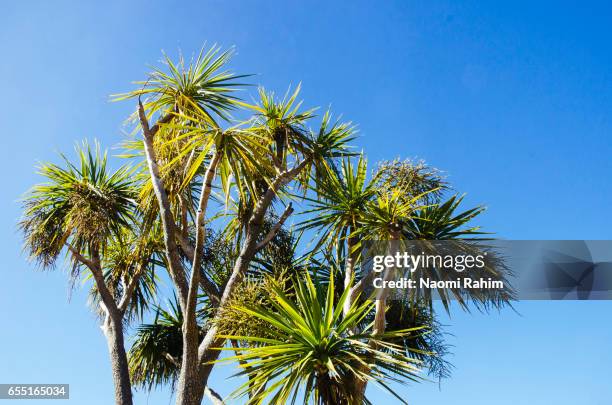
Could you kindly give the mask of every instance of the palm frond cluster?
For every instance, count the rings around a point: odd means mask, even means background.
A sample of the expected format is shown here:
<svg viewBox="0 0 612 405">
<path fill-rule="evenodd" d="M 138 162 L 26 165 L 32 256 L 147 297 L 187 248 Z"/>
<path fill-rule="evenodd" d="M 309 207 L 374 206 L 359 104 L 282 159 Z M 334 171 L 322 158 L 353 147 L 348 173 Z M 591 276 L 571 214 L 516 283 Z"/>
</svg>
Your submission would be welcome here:
<svg viewBox="0 0 612 405">
<path fill-rule="evenodd" d="M 52 266 L 67 242 L 79 250 L 87 250 L 93 246 L 104 245 L 111 237 L 119 237 L 124 227 L 130 227 L 134 218 L 133 210 L 135 203 L 136 192 L 131 175 L 132 171 L 126 166 L 112 172 L 108 169 L 106 152 L 102 155 L 98 144 L 92 149 L 88 144 L 77 146 L 78 165 L 72 164 L 64 155 L 65 167 L 54 164 L 43 164 L 38 171 L 48 181 L 32 188 L 24 200 L 24 215 L 20 225 L 25 237 L 25 246 L 32 258 L 45 267 Z"/>
<path fill-rule="evenodd" d="M 183 320 L 182 312 L 175 296 L 168 304 L 168 309 L 156 306 L 154 319 L 151 323 L 140 325 L 137 329 L 134 341 L 129 353 L 129 362 L 133 385 L 150 389 L 157 386 L 166 385 L 174 386 L 178 377 L 182 352 L 182 336 L 181 331 Z"/>
<path fill-rule="evenodd" d="M 337 301 L 332 277 L 326 291 L 315 284 L 307 274 L 304 278 L 296 279 L 293 285 L 295 292 L 293 297 L 287 296 L 283 290 L 275 285 L 270 286 L 273 299 L 265 306 L 256 303 L 238 304 L 234 308 L 264 322 L 274 328 L 273 337 L 239 336 L 232 335 L 227 337 L 248 342 L 250 346 L 237 355 L 223 361 L 239 360 L 243 374 L 248 375 L 249 381 L 239 388 L 235 395 L 247 394 L 253 391 L 260 393 L 250 398 L 250 402 L 257 403 L 269 396 L 270 403 L 295 403 L 299 397 L 300 390 L 304 390 L 304 403 L 312 399 L 317 404 L 352 404 L 356 402 L 355 379 L 376 382 L 393 394 L 401 401 L 406 402 L 389 386 L 391 382 L 415 381 L 419 379 L 418 373 L 420 361 L 405 354 L 403 347 L 389 340 L 417 336 L 420 328 L 398 330 L 381 336 L 373 335 L 370 324 L 357 335 L 350 332 L 373 310 L 373 302 L 354 303 L 347 314 L 342 313 L 348 290 Z"/>
</svg>

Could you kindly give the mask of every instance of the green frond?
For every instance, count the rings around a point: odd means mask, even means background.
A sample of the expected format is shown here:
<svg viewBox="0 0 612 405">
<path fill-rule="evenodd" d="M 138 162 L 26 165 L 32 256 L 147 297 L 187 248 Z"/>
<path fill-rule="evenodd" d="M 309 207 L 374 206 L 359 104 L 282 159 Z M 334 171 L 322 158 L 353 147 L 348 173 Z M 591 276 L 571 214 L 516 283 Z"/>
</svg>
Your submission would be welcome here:
<svg viewBox="0 0 612 405">
<path fill-rule="evenodd" d="M 423 208 L 416 211 L 405 230 L 406 236 L 411 239 L 434 240 L 439 240 L 463 238 L 482 238 L 486 233 L 480 231 L 479 226 L 468 226 L 469 222 L 485 211 L 485 207 L 480 206 L 458 213 L 456 212 L 465 197 L 463 196 L 454 195 L 446 201 Z"/>
<path fill-rule="evenodd" d="M 255 105 L 243 105 L 255 111 L 258 121 L 272 132 L 280 129 L 284 130 L 288 128 L 297 129 L 302 127 L 306 121 L 314 116 L 315 109 L 301 111 L 302 101 L 298 101 L 297 98 L 301 89 L 301 84 L 299 84 L 291 94 L 290 87 L 282 99 L 277 99 L 274 92 L 268 92 L 262 87 L 258 88 L 259 99 L 259 103 Z"/>
<path fill-rule="evenodd" d="M 130 92 L 112 96 L 115 101 L 137 98 L 145 98 L 145 107 L 149 114 L 159 113 L 164 114 L 174 110 L 179 113 L 193 111 L 195 105 L 202 111 L 208 123 L 214 127 L 218 127 L 216 121 L 219 117 L 224 120 L 229 120 L 229 112 L 235 108 L 238 98 L 232 94 L 245 85 L 238 81 L 249 75 L 237 75 L 230 71 L 227 67 L 234 53 L 233 48 L 223 51 L 218 46 L 212 46 L 207 50 L 203 47 L 196 58 L 187 62 L 181 54 L 176 62 L 164 53 L 163 62 L 165 69 L 157 67 L 150 73 L 147 80 L 135 82 L 140 88 Z"/>
<path fill-rule="evenodd" d="M 174 386 L 178 378 L 182 353 L 182 329 L 183 318 L 178 301 L 175 296 L 168 304 L 168 310 L 157 306 L 154 319 L 152 323 L 139 326 L 128 354 L 128 358 L 132 383 L 137 387 L 151 388 L 167 384 Z"/>
<path fill-rule="evenodd" d="M 111 237 L 119 235 L 123 227 L 130 227 L 133 220 L 136 194 L 132 177 L 133 170 L 125 166 L 113 172 L 107 166 L 107 154 L 101 153 L 98 143 L 92 149 L 86 142 L 76 148 L 78 163 L 74 165 L 63 155 L 64 162 L 62 166 L 49 163 L 40 166 L 38 173 L 48 181 L 34 186 L 23 199 L 24 212 L 20 227 L 24 234 L 25 246 L 31 257 L 45 267 L 52 266 L 67 241 L 80 251 L 84 252 L 92 248 L 104 249 L 107 242 Z"/>
<path fill-rule="evenodd" d="M 406 355 L 402 347 L 388 342 L 385 335 L 373 336 L 369 326 L 359 334 L 352 334 L 351 330 L 373 310 L 373 302 L 355 303 L 346 316 L 342 317 L 342 308 L 347 296 L 346 292 L 335 302 L 334 278 L 330 278 L 326 291 L 320 284 L 315 284 L 306 271 L 303 277 L 294 279 L 293 294 L 289 295 L 278 285 L 271 286 L 272 300 L 270 307 L 246 303 L 235 306 L 234 310 L 246 313 L 269 325 L 273 337 L 263 339 L 246 336 L 227 336 L 250 343 L 240 350 L 240 354 L 220 361 L 240 361 L 240 366 L 249 377 L 249 381 L 235 392 L 235 396 L 246 395 L 250 389 L 260 393 L 250 398 L 249 403 L 260 403 L 266 399 L 271 403 L 295 403 L 299 391 L 306 387 L 306 402 L 310 399 L 322 404 L 353 404 L 355 399 L 355 381 L 362 379 L 378 383 L 385 389 L 394 392 L 385 382 L 390 381 L 419 381 L 419 361 Z M 420 333 L 415 329 L 394 332 L 395 337 Z"/>
<path fill-rule="evenodd" d="M 410 219 L 418 209 L 424 208 L 423 203 L 425 195 L 433 192 L 436 190 L 429 190 L 421 194 L 407 198 L 406 190 L 402 188 L 393 188 L 395 189 L 379 191 L 375 199 L 368 202 L 366 209 L 366 213 L 360 223 L 364 233 L 365 239 L 378 240 L 399 239 L 404 229 L 408 226 Z"/>
<path fill-rule="evenodd" d="M 443 192 L 448 190 L 449 186 L 444 177 L 441 171 L 428 165 L 423 160 L 417 161 L 408 159 L 402 161 L 396 159 L 392 161 L 383 161 L 379 163 L 376 169 L 375 176 L 377 179 L 377 187 L 383 190 L 390 191 L 394 189 L 401 189 L 405 190 L 406 198 L 411 198 L 417 195 L 422 195 L 425 203 L 430 204 L 438 202 L 441 197 Z"/>
<path fill-rule="evenodd" d="M 342 122 L 339 120 L 332 122 L 332 115 L 330 110 L 327 110 L 323 116 L 319 129 L 316 133 L 311 134 L 312 151 L 311 152 L 318 164 L 325 162 L 329 163 L 332 159 L 341 157 L 354 156 L 357 155 L 349 151 L 348 145 L 356 138 L 356 127 L 350 122 Z"/>
</svg>

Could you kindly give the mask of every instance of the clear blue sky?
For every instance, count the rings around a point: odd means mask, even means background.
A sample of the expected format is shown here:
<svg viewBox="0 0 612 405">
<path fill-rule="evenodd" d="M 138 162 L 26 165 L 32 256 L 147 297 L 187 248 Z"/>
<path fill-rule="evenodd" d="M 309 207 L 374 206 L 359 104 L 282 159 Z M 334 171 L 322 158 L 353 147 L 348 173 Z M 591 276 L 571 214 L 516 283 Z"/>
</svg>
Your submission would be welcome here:
<svg viewBox="0 0 612 405">
<path fill-rule="evenodd" d="M 397 157 L 419 157 L 446 171 L 457 190 L 468 193 L 468 204 L 483 203 L 490 208 L 481 221 L 485 229 L 509 239 L 612 239 L 612 192 L 608 178 L 612 170 L 612 7 L 604 2 L 507 2 L 406 1 L 370 2 L 242 2 L 202 1 L 164 2 L 6 1 L 0 19 L 1 133 L 3 150 L 0 243 L 3 273 L 0 285 L 0 382 L 42 382 L 71 383 L 72 404 L 109 404 L 113 395 L 105 341 L 79 290 L 70 295 L 65 273 L 38 273 L 24 260 L 15 226 L 20 211 L 16 199 L 35 181 L 34 163 L 56 158 L 55 151 L 70 151 L 76 140 L 97 137 L 109 148 L 122 139 L 121 124 L 134 105 L 108 102 L 108 94 L 130 89 L 130 81 L 143 78 L 148 66 L 158 62 L 162 48 L 174 56 L 179 48 L 189 55 L 205 42 L 238 47 L 235 70 L 259 74 L 253 79 L 279 91 L 301 80 L 307 105 L 327 105 L 360 125 L 361 137 L 358 142 L 372 161 Z M 446 322 L 456 368 L 452 378 L 437 384 L 411 385 L 401 391 L 414 404 L 609 404 L 612 400 L 612 347 L 611 302 L 527 302 L 516 305 L 520 315 L 509 310 L 489 315 L 454 313 Z M 137 396 L 137 403 L 156 405 L 172 403 L 166 391 Z M 224 394 L 234 385 L 222 380 L 231 370 L 218 369 L 210 384 Z M 374 404 L 395 402 L 372 390 Z"/>
</svg>

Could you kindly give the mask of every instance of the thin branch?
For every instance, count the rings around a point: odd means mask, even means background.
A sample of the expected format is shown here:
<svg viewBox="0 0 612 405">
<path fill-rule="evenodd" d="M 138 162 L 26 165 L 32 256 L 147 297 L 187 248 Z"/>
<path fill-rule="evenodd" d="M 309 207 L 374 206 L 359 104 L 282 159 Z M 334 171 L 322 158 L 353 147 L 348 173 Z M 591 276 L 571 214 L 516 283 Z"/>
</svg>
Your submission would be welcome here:
<svg viewBox="0 0 612 405">
<path fill-rule="evenodd" d="M 220 292 L 216 285 L 210 280 L 204 271 L 201 271 L 201 276 L 199 282 L 202 289 L 206 294 L 212 301 L 213 306 L 217 306 L 220 302 Z"/>
<path fill-rule="evenodd" d="M 363 291 L 366 284 L 366 283 L 371 282 L 376 274 L 375 272 L 370 272 L 367 274 L 356 283 L 351 289 L 351 297 L 353 297 L 357 294 Z"/>
<path fill-rule="evenodd" d="M 181 221 L 181 225 L 180 233 L 185 239 L 188 235 L 188 215 L 187 206 L 185 202 L 183 197 L 179 194 L 178 197 L 180 209 Z"/>
<path fill-rule="evenodd" d="M 227 282 L 222 295 L 220 305 L 224 306 L 229 299 L 236 283 L 239 281 L 256 252 L 258 235 L 266 212 L 278 190 L 297 176 L 310 161 L 305 159 L 290 170 L 283 172 L 277 176 L 268 189 L 260 198 L 256 204 L 250 219 L 246 238 L 240 254 L 235 264 L 230 277 Z"/>
<path fill-rule="evenodd" d="M 298 175 L 306 166 L 311 160 L 307 158 L 292 168 L 281 173 L 276 177 L 264 194 L 257 203 L 253 212 L 250 222 L 257 225 L 261 225 L 266 211 L 279 190 Z"/>
<path fill-rule="evenodd" d="M 241 355 L 241 351 L 237 340 L 231 338 L 230 342 L 234 350 L 236 356 L 239 356 L 238 361 L 241 366 L 247 371 L 249 382 L 249 398 L 255 397 L 257 393 L 261 392 L 265 387 L 266 384 L 260 385 L 255 391 L 254 388 L 253 376 L 249 373 L 252 367 L 248 365 L 248 362 L 242 358 L 239 357 Z"/>
<path fill-rule="evenodd" d="M 148 262 L 140 265 L 130 281 L 127 285 L 125 289 L 119 304 L 118 308 L 121 314 L 124 314 L 136 288 L 139 282 L 140 277 L 148 265 Z"/>
<path fill-rule="evenodd" d="M 92 274 L 97 288 L 101 298 L 101 301 L 106 309 L 108 315 L 113 317 L 119 314 L 117 306 L 113 296 L 105 282 L 100 262 L 99 252 L 95 249 L 91 249 L 92 260 L 85 257 L 75 248 L 71 244 L 66 243 L 67 247 L 74 257 L 74 258 L 88 267 Z"/>
<path fill-rule="evenodd" d="M 159 119 L 157 121 L 151 128 L 150 130 L 151 136 L 153 136 L 157 133 L 161 126 L 165 124 L 170 122 L 174 116 L 173 110 L 172 112 L 168 112 L 163 116 Z"/>
<path fill-rule="evenodd" d="M 348 227 L 348 233 L 349 237 L 347 239 L 347 253 L 345 263 L 345 272 L 344 289 L 351 289 L 354 281 L 354 276 L 356 263 L 359 255 L 355 251 L 355 247 L 358 242 L 354 236 L 350 236 L 353 232 L 353 227 Z M 347 315 L 354 301 L 352 292 L 350 290 L 348 296 L 345 302 L 343 308 L 344 315 Z"/>
<path fill-rule="evenodd" d="M 264 238 L 257 246 L 256 250 L 260 250 L 263 248 L 275 237 L 286 221 L 289 216 L 294 212 L 291 202 L 285 209 L 283 213 L 276 224 L 272 227 L 268 233 Z"/>
<path fill-rule="evenodd" d="M 72 254 L 75 259 L 85 265 L 91 270 L 95 265 L 93 261 L 87 258 L 80 254 L 80 252 L 70 244 L 69 243 L 65 243 L 66 246 Z"/>
<path fill-rule="evenodd" d="M 217 167 L 222 157 L 222 152 L 217 150 L 208 167 L 205 173 L 195 222 L 196 230 L 196 240 L 192 263 L 192 267 L 187 300 L 187 306 L 184 311 L 186 319 L 190 319 L 191 314 L 195 312 L 198 289 L 200 285 L 200 281 L 203 251 L 206 237 L 205 219 L 208 203 L 212 190 L 212 185 L 216 172 Z"/>
<path fill-rule="evenodd" d="M 193 262 L 194 252 L 195 249 L 189 240 L 180 230 L 176 229 L 175 235 L 178 241 L 180 247 L 183 252 L 187 258 L 190 262 Z"/>
<path fill-rule="evenodd" d="M 235 355 L 240 358 L 238 360 L 239 364 L 243 366 L 248 369 L 247 362 L 247 361 L 239 357 L 242 354 L 241 353 L 240 348 L 237 340 L 235 339 L 231 339 L 230 342 L 234 350 Z"/>
</svg>

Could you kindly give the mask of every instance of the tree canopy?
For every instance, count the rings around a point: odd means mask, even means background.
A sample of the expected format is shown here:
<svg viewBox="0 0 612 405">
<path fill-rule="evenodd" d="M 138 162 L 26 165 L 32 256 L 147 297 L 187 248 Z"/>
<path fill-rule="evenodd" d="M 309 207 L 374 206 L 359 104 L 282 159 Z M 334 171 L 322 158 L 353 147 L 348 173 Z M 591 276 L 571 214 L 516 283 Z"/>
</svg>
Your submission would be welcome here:
<svg viewBox="0 0 612 405">
<path fill-rule="evenodd" d="M 133 102 L 137 111 L 128 118 L 132 135 L 121 141 L 122 153 L 117 157 L 128 163 L 113 172 L 99 146 L 79 145 L 75 162 L 64 156 L 62 164 L 43 164 L 39 171 L 46 182 L 35 186 L 24 198 L 22 228 L 28 254 L 44 268 L 53 268 L 57 258 L 66 253 L 74 277 L 91 278 L 91 303 L 105 326 L 116 388 L 115 403 L 130 404 L 132 386 L 144 389 L 166 384 L 176 391 L 177 405 L 199 404 L 205 395 L 218 404 L 223 399 L 207 384 L 211 371 L 219 363 L 236 363 L 247 382 L 237 385 L 233 395 L 251 403 L 286 403 L 298 401 L 326 404 L 369 403 L 365 388 L 372 381 L 404 400 L 389 384 L 421 380 L 425 371 L 440 378 L 449 376 L 451 366 L 444 356 L 448 351 L 431 296 L 424 295 L 410 300 L 391 300 L 383 294 L 367 296 L 362 253 L 369 240 L 418 240 L 479 239 L 485 236 L 474 222 L 485 208 L 460 208 L 464 198 L 453 190 L 440 171 L 421 161 L 388 160 L 371 169 L 365 152 L 355 153 L 356 125 L 335 118 L 331 111 L 303 107 L 299 85 L 280 96 L 260 86 L 250 103 L 240 96 L 251 76 L 233 73 L 229 67 L 233 51 L 212 47 L 189 59 L 164 56 L 163 63 L 137 84 L 135 90 L 114 96 L 114 100 Z M 490 296 L 450 290 L 465 310 L 471 297 L 480 308 L 504 306 L 512 297 L 510 293 Z M 158 288 L 160 273 L 168 276 L 172 289 L 170 296 Z M 123 337 L 134 326 L 131 346 L 126 350 Z M 219 358 L 221 351 L 233 352 Z"/>
</svg>

